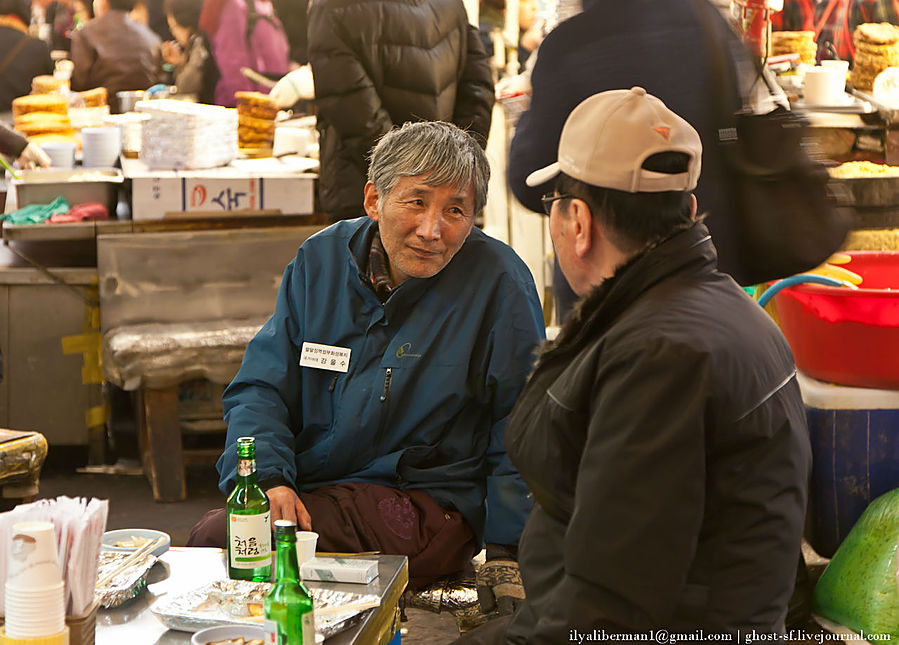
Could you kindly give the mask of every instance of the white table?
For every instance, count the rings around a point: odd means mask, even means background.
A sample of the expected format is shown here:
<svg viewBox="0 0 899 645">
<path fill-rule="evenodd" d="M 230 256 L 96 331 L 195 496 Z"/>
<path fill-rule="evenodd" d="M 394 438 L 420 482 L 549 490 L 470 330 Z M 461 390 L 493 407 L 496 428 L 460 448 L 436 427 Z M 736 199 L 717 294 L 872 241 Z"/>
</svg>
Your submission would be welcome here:
<svg viewBox="0 0 899 645">
<path fill-rule="evenodd" d="M 188 645 L 192 633 L 169 630 L 150 612 L 150 607 L 161 596 L 167 593 L 181 593 L 215 580 L 226 578 L 223 549 L 175 547 L 164 553 L 148 575 L 148 587 L 135 599 L 118 608 L 99 610 L 96 622 L 96 645 Z M 406 556 L 366 556 L 379 559 L 379 577 L 367 585 L 308 582 L 308 586 L 365 594 L 378 594 L 381 599 L 381 606 L 367 612 L 362 621 L 328 639 L 328 645 L 344 645 L 352 643 L 387 644 L 397 630 L 397 604 L 408 582 L 408 566 Z"/>
</svg>

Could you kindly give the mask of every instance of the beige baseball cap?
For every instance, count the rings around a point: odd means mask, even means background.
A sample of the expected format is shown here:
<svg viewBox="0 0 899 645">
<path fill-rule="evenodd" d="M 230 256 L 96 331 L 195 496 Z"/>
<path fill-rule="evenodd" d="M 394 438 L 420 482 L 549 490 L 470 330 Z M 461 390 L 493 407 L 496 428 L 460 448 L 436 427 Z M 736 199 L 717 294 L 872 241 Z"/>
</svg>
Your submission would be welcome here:
<svg viewBox="0 0 899 645">
<path fill-rule="evenodd" d="M 612 90 L 596 94 L 584 100 L 569 115 L 562 130 L 558 151 L 558 161 L 529 175 L 526 180 L 527 185 L 534 187 L 551 180 L 561 172 L 583 182 L 596 186 L 632 193 L 643 192 L 690 191 L 696 187 L 700 173 L 702 146 L 699 135 L 689 123 L 666 107 L 663 102 L 639 86 L 626 90 Z M 655 154 L 669 151 L 683 152 L 690 156 L 687 172 L 676 174 L 654 172 L 641 168 L 646 159 Z"/>
</svg>

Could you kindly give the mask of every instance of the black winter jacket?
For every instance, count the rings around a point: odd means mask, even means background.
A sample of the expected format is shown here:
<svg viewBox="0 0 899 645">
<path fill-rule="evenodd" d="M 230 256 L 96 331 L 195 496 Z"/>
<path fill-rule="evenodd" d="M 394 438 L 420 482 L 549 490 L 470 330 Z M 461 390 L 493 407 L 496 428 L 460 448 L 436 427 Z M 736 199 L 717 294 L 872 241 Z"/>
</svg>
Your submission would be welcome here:
<svg viewBox="0 0 899 645">
<path fill-rule="evenodd" d="M 312 0 L 309 10 L 308 53 L 314 77 L 320 148 L 321 170 L 319 181 L 320 206 L 334 220 L 362 215 L 363 188 L 366 180 L 369 152 L 383 134 L 407 121 L 430 120 L 448 121 L 470 131 L 485 146 L 491 120 L 494 90 L 489 62 L 476 29 L 469 24 L 462 0 Z"/>
<path fill-rule="evenodd" d="M 569 643 L 570 630 L 649 633 L 660 629 L 682 634 L 738 634 L 781 632 L 793 586 L 805 514 L 811 458 L 805 416 L 791 350 L 771 318 L 727 276 L 715 270 L 715 251 L 705 226 L 698 223 L 625 265 L 585 300 L 551 348 L 543 354 L 510 417 L 505 436 L 508 453 L 535 496 L 535 505 L 521 538 L 519 558 L 527 599 L 506 630 L 509 643 Z"/>
<path fill-rule="evenodd" d="M 716 11 L 710 11 L 710 20 L 719 27 L 718 33 L 707 37 L 703 31 L 703 22 L 695 13 L 692 0 L 630 0 L 623 2 L 584 0 L 584 12 L 560 24 L 541 42 L 532 76 L 533 93 L 530 109 L 519 119 L 509 153 L 509 182 L 515 197 L 534 212 L 543 213 L 540 196 L 552 189 L 552 184 L 529 188 L 524 182 L 529 173 L 556 161 L 561 130 L 570 112 L 582 101 L 597 92 L 641 86 L 690 123 L 698 132 L 703 143 L 702 173 L 696 192 L 700 212 L 711 214 L 707 221 L 719 254 L 719 269 L 741 282 L 745 280 L 740 234 L 729 215 L 730 196 L 717 143 L 719 120 L 716 108 L 723 90 L 716 81 L 713 60 L 727 54 L 720 51 L 708 51 L 707 43 L 729 38 L 733 52 L 742 51 L 740 41 Z M 739 96 L 723 96 L 735 111 L 740 107 Z"/>
</svg>

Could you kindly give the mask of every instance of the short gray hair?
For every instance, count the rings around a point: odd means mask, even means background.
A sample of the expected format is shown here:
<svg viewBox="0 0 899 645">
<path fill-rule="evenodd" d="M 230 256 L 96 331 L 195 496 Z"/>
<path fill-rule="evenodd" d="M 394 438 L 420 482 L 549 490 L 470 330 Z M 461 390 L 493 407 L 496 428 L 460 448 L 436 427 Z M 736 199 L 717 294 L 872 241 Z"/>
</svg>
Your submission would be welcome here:
<svg viewBox="0 0 899 645">
<path fill-rule="evenodd" d="M 486 155 L 472 136 L 451 123 L 435 121 L 423 122 L 408 122 L 384 135 L 372 150 L 367 179 L 373 183 L 381 199 L 390 193 L 400 178 L 428 174 L 427 185 L 434 186 L 452 185 L 462 187 L 471 184 L 474 190 L 475 214 L 480 213 L 486 203 L 490 170 Z"/>
</svg>

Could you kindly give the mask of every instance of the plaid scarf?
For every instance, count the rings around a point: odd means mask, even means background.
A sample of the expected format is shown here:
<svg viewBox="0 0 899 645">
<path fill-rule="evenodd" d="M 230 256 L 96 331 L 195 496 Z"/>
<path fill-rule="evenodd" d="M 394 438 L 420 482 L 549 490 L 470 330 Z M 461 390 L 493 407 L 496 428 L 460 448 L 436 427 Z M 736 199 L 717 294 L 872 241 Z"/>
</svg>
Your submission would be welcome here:
<svg viewBox="0 0 899 645">
<path fill-rule="evenodd" d="M 382 304 L 386 301 L 395 287 L 389 273 L 389 262 L 381 240 L 379 232 L 376 232 L 372 240 L 369 256 L 368 276 L 376 294 Z"/>
</svg>

